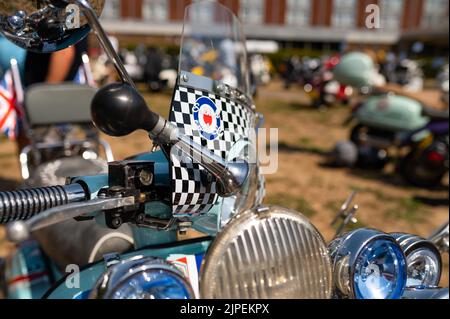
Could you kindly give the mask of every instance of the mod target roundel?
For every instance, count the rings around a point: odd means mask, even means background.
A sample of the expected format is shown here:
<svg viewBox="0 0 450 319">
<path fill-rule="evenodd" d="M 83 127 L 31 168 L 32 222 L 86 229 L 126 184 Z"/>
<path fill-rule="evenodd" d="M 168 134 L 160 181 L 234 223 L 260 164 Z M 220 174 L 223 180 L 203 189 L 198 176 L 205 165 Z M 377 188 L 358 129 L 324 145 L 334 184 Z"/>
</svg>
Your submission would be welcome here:
<svg viewBox="0 0 450 319">
<path fill-rule="evenodd" d="M 214 140 L 221 135 L 222 122 L 220 116 L 220 112 L 214 102 L 210 98 L 206 97 L 202 97 L 197 100 L 193 109 L 194 115 L 193 113 L 195 123 L 196 123 L 198 129 L 203 137 L 208 140 Z"/>
</svg>

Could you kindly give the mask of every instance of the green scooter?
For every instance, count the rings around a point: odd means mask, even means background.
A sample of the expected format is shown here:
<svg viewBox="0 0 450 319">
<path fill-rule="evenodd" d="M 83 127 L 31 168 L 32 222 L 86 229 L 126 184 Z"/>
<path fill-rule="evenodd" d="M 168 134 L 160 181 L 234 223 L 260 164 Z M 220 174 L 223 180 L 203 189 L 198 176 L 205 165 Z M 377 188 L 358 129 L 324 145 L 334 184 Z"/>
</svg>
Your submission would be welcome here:
<svg viewBox="0 0 450 319">
<path fill-rule="evenodd" d="M 372 94 L 367 98 L 355 105 L 349 118 L 345 121 L 346 125 L 353 123 L 353 127 L 350 134 L 350 140 L 358 149 L 357 165 L 367 169 L 383 169 L 392 157 L 392 149 L 397 151 L 399 160 L 397 166 L 400 173 L 407 182 L 420 187 L 434 187 L 440 184 L 443 178 L 448 171 L 448 118 L 449 114 L 448 109 L 444 111 L 438 111 L 428 107 L 416 100 L 405 96 L 382 92 L 376 88 L 376 83 L 371 79 L 376 72 L 374 65 L 369 56 L 361 53 L 351 53 L 343 57 L 343 62 L 336 67 L 335 76 L 340 82 L 360 88 L 363 92 Z"/>
</svg>

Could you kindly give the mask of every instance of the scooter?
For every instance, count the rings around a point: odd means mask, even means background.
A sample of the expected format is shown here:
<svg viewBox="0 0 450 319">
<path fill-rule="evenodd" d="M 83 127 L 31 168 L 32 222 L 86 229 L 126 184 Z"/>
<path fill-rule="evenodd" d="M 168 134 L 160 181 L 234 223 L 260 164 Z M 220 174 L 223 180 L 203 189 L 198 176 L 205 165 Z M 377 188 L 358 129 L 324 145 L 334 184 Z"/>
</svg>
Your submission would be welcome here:
<svg viewBox="0 0 450 319">
<path fill-rule="evenodd" d="M 448 171 L 448 111 L 437 111 L 426 107 L 413 99 L 403 96 L 382 93 L 368 98 L 355 106 L 350 117 L 345 123 L 355 123 L 350 135 L 350 140 L 358 147 L 359 153 L 358 164 L 366 168 L 381 169 L 388 163 L 390 158 L 389 153 L 394 148 L 400 155 L 398 170 L 406 181 L 421 187 L 434 187 L 440 184 L 443 178 Z M 407 155 L 401 155 L 403 149 L 407 149 Z"/>
<path fill-rule="evenodd" d="M 54 85 L 36 84 L 24 90 L 16 61 L 11 59 L 12 88 L 17 96 L 16 105 L 20 110 L 23 133 L 30 143 L 21 149 L 19 157 L 23 189 L 64 184 L 67 176 L 94 175 L 107 172 L 107 163 L 114 160 L 112 150 L 108 143 L 100 138 L 98 130 L 93 126 L 90 111 L 90 103 L 98 89 L 87 84 L 69 83 Z M 69 220 L 55 227 L 50 227 L 35 233 L 34 240 L 26 243 L 27 247 L 40 248 L 35 251 L 35 255 L 48 254 L 62 269 L 74 259 L 81 263 L 93 262 L 103 254 L 112 251 L 126 251 L 132 246 L 133 242 L 129 228 L 125 226 L 117 231 L 108 230 L 99 226 L 94 221 L 81 224 Z M 71 246 L 65 241 L 66 233 L 81 234 L 90 232 L 89 240 L 86 240 L 79 252 L 68 258 L 66 250 Z M 91 83 L 92 75 L 90 71 L 88 55 L 83 54 L 83 64 L 80 68 L 80 75 L 76 77 L 84 83 Z M 20 274 L 13 270 L 9 275 L 15 283 L 10 285 L 10 296 L 23 297 L 22 293 L 14 287 L 23 285 Z M 26 267 L 20 248 L 11 258 L 11 262 Z M 106 156 L 105 160 L 101 156 L 101 149 Z M 45 196 L 45 192 L 39 195 Z"/>
<path fill-rule="evenodd" d="M 34 1 L 9 4 L 8 11 L 0 11 L 1 30 L 10 39 L 31 50 L 61 49 L 78 41 L 92 27 L 117 69 L 122 81 L 101 88 L 93 98 L 91 108 L 93 120 L 98 128 L 109 135 L 120 137 L 140 129 L 146 131 L 155 144 L 153 151 L 127 160 L 108 163 L 108 174 L 69 178 L 65 185 L 11 192 L 0 193 L 0 221 L 7 224 L 7 234 L 11 241 L 25 243 L 36 230 L 74 218 L 79 221 L 94 220 L 114 230 L 124 223 L 132 226 L 135 249 L 127 253 L 105 255 L 101 261 L 81 267 L 75 264 L 68 265 L 67 274 L 52 272 L 52 261 L 35 254 L 37 248 L 25 246 L 22 251 L 27 267 L 22 267 L 22 277 L 28 280 L 15 290 L 27 291 L 32 298 L 105 299 L 188 299 L 195 298 L 218 299 L 304 298 L 326 299 L 335 296 L 346 298 L 402 298 L 410 288 L 406 286 L 408 271 L 415 273 L 415 264 L 409 265 L 403 249 L 393 236 L 374 229 L 360 229 L 344 234 L 328 245 L 313 224 L 300 213 L 281 207 L 263 205 L 264 185 L 252 132 L 262 123 L 263 117 L 257 113 L 249 95 L 248 74 L 240 68 L 229 69 L 222 73 L 218 66 L 231 65 L 218 60 L 212 73 L 195 74 L 189 71 L 196 67 L 187 48 L 212 45 L 217 48 L 225 40 L 235 50 L 236 66 L 246 63 L 245 38 L 240 32 L 239 21 L 228 8 L 214 2 L 195 2 L 187 7 L 178 81 L 174 92 L 169 121 L 153 112 L 136 89 L 117 54 L 110 45 L 98 19 L 104 2 L 81 0 L 59 1 L 36 8 Z M 430 286 L 441 272 L 439 266 L 417 279 L 423 298 L 448 298 L 448 289 Z M 59 20 L 54 17 L 65 17 L 74 4 L 85 18 L 78 28 L 66 28 L 67 19 Z M 199 230 L 205 237 L 183 241 L 178 240 L 177 235 L 185 233 L 191 229 Z M 204 22 L 195 17 L 200 10 L 215 12 L 214 28 L 211 21 Z M 63 32 L 47 34 L 35 27 L 56 23 Z M 9 286 L 15 282 L 7 269 L 18 269 L 18 265 L 10 264 L 6 270 L 6 281 Z M 229 85 L 221 79 L 232 79 L 235 86 Z M 428 256 L 430 252 L 424 251 L 419 256 Z M 189 57 L 189 69 L 184 61 Z"/>
<path fill-rule="evenodd" d="M 86 173 L 97 174 L 105 171 L 108 161 L 114 161 L 112 150 L 108 143 L 100 138 L 98 130 L 93 126 L 90 111 L 90 103 L 97 89 L 87 84 L 92 77 L 88 66 L 89 58 L 85 53 L 83 57 L 84 65 L 79 69 L 83 74 L 84 84 L 72 83 L 67 83 L 55 85 L 41 84 L 36 84 L 24 91 L 17 67 L 17 63 L 12 59 L 11 66 L 15 91 L 24 96 L 23 101 L 24 110 L 21 122 L 26 138 L 31 142 L 21 150 L 19 155 L 21 172 L 23 183 L 29 187 L 64 183 L 66 176 L 86 174 Z M 107 157 L 104 161 L 100 156 L 101 147 Z"/>
<path fill-rule="evenodd" d="M 348 104 L 350 98 L 353 93 L 353 89 L 351 87 L 341 84 L 337 81 L 334 78 L 332 70 L 340 61 L 338 57 L 334 57 L 324 60 L 317 69 L 311 71 L 310 76 L 305 78 L 304 90 L 311 99 L 313 106 L 319 108 L 333 105 L 337 103 Z"/>
</svg>

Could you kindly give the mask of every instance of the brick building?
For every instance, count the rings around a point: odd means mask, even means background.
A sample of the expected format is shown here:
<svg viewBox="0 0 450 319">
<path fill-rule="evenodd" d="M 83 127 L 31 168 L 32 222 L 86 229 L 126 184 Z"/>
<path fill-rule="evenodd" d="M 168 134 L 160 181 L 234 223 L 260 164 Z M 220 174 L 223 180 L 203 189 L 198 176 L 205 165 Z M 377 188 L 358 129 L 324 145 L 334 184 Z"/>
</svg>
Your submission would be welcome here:
<svg viewBox="0 0 450 319">
<path fill-rule="evenodd" d="M 282 45 L 319 48 L 324 47 L 336 47 L 343 43 L 382 45 L 392 45 L 403 42 L 409 43 L 418 40 L 448 50 L 449 0 L 209 0 L 219 2 L 227 6 L 237 14 L 244 23 L 248 38 L 278 40 Z M 106 0 L 106 6 L 102 18 L 108 31 L 119 36 L 133 37 L 150 39 L 164 37 L 169 38 L 180 34 L 185 7 L 193 0 Z M 370 29 L 366 28 L 367 7 L 371 4 L 377 4 L 380 9 L 380 29 Z M 210 14 L 206 12 L 198 14 Z"/>
</svg>

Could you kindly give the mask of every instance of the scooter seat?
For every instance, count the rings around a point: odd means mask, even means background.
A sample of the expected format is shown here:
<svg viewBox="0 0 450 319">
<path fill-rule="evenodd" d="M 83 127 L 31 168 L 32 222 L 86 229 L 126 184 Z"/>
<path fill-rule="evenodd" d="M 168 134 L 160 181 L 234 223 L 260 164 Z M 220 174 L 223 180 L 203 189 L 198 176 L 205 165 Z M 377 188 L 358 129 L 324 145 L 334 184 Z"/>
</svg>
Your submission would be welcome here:
<svg viewBox="0 0 450 319">
<path fill-rule="evenodd" d="M 449 119 L 449 111 L 448 107 L 446 110 L 439 110 L 429 107 L 424 107 L 422 111 L 422 114 L 425 116 L 429 117 L 431 121 L 448 121 Z"/>
</svg>

